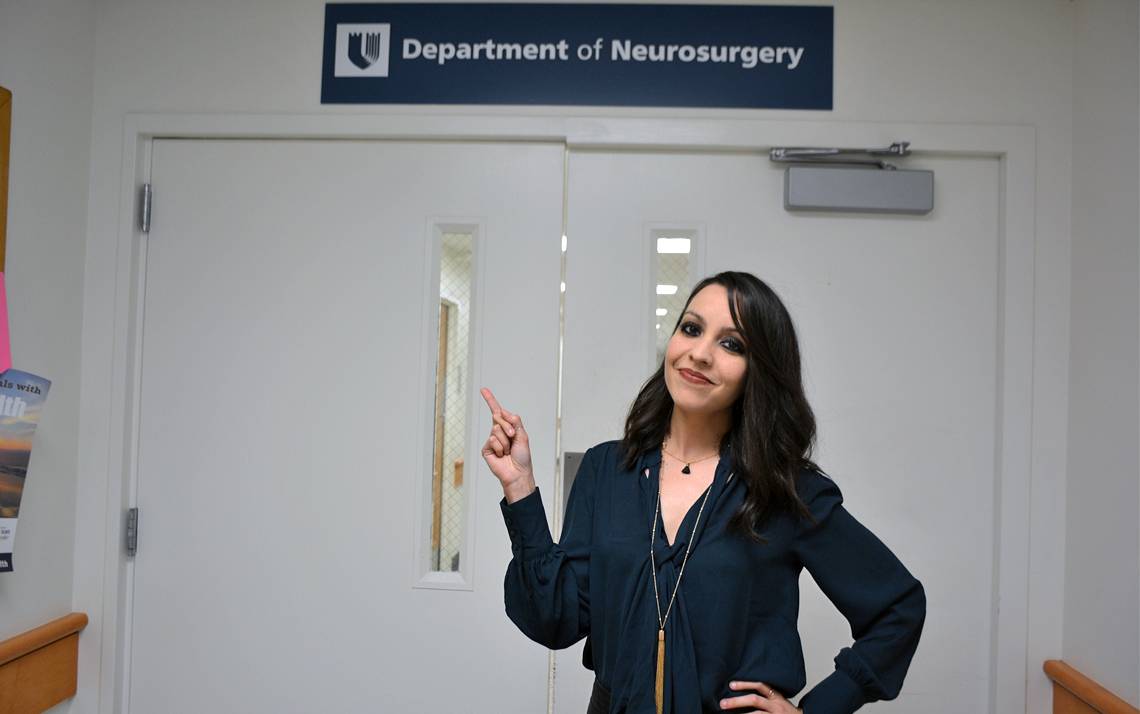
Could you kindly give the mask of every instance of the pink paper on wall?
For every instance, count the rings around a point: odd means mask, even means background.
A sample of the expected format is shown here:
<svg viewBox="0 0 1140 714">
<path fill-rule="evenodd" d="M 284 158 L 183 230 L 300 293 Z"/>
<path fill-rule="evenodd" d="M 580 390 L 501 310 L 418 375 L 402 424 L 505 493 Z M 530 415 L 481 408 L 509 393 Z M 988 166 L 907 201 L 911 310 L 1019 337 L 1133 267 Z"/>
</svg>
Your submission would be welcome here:
<svg viewBox="0 0 1140 714">
<path fill-rule="evenodd" d="M 4 278 L 4 273 L 0 271 L 0 373 L 8 370 L 11 366 L 11 353 L 10 348 L 8 315 L 6 295 L 6 290 Z"/>
</svg>

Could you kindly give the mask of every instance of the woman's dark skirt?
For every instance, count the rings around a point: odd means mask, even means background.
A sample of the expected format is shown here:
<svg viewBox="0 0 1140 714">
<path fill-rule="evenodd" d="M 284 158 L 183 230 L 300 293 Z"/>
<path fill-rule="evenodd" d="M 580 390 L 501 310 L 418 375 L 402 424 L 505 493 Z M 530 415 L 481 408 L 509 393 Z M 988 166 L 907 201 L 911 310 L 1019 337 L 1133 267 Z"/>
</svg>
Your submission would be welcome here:
<svg viewBox="0 0 1140 714">
<path fill-rule="evenodd" d="M 588 707 L 587 714 L 609 714 L 611 697 L 610 692 L 601 685 L 599 680 L 595 677 L 592 693 Z"/>
</svg>

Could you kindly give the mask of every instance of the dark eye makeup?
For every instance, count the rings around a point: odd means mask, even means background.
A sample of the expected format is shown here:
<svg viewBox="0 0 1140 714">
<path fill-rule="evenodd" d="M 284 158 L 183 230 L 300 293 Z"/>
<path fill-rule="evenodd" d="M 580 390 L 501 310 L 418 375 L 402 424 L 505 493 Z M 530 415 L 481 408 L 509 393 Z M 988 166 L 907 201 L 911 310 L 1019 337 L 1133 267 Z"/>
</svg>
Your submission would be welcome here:
<svg viewBox="0 0 1140 714">
<path fill-rule="evenodd" d="M 691 321 L 684 321 L 680 326 L 680 331 L 684 334 L 691 337 L 695 337 L 700 334 L 701 327 L 696 323 Z M 741 354 L 744 352 L 744 346 L 741 341 L 733 337 L 728 337 L 722 342 L 730 352 Z M 688 328 L 693 330 L 692 332 Z"/>
</svg>

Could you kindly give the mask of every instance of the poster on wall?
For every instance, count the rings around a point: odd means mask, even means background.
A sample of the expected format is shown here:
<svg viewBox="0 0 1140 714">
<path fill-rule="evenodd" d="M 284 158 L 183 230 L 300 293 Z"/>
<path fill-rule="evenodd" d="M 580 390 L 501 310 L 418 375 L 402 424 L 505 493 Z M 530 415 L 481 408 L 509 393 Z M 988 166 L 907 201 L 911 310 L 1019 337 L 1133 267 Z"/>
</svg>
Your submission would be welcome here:
<svg viewBox="0 0 1140 714">
<path fill-rule="evenodd" d="M 0 572 L 13 572 L 13 547 L 21 500 L 26 482 L 33 438 L 51 382 L 43 377 L 13 369 L 0 374 Z"/>
<path fill-rule="evenodd" d="M 328 3 L 325 7 L 321 102 L 325 104 L 475 104 L 807 109 L 832 110 L 834 7 L 806 5 L 559 4 L 530 3 Z"/>
</svg>

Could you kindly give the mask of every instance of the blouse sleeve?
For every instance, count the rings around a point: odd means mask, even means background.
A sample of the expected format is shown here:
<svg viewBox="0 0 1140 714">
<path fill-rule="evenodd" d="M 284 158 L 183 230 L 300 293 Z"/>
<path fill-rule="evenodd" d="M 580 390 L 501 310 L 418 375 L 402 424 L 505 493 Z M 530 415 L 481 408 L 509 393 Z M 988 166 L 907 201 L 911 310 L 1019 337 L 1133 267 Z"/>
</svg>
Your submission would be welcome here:
<svg viewBox="0 0 1140 714">
<path fill-rule="evenodd" d="M 835 670 L 800 699 L 799 705 L 806 714 L 849 714 L 870 701 L 894 699 L 898 695 L 919 641 L 925 618 L 926 602 L 923 586 L 873 533 L 856 520 L 843 506 L 841 491 L 830 478 L 813 471 L 800 493 L 817 522 L 802 521 L 792 546 L 795 553 L 828 598 L 833 602 L 850 624 L 854 644 L 842 649 L 834 659 Z"/>
<path fill-rule="evenodd" d="M 551 649 L 562 649 L 572 645 L 588 634 L 590 622 L 589 581 L 588 569 L 593 515 L 595 456 L 590 448 L 583 457 L 568 497 L 561 539 L 558 544 L 553 543 L 539 489 L 510 505 L 505 497 L 499 502 L 510 537 L 513 556 L 507 568 L 504 584 L 506 614 L 528 638 Z"/>
</svg>

